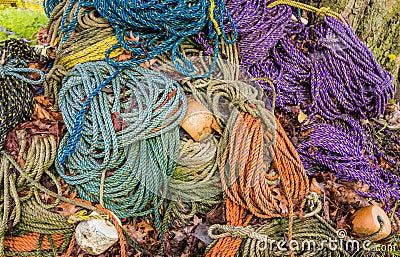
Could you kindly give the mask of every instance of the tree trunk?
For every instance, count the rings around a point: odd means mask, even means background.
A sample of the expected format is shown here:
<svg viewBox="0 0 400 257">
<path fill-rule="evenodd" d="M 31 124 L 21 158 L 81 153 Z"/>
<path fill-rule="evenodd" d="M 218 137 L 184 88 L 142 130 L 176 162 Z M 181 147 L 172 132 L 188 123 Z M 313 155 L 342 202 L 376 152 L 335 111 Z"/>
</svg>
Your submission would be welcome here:
<svg viewBox="0 0 400 257">
<path fill-rule="evenodd" d="M 357 35 L 372 51 L 379 62 L 384 68 L 392 72 L 395 76 L 396 96 L 397 101 L 400 101 L 400 82 L 399 78 L 400 66 L 400 0 L 339 0 L 335 1 L 327 0 L 320 0 L 318 4 L 321 7 L 329 7 L 333 10 L 341 14 L 348 19 L 350 23 Z"/>
</svg>

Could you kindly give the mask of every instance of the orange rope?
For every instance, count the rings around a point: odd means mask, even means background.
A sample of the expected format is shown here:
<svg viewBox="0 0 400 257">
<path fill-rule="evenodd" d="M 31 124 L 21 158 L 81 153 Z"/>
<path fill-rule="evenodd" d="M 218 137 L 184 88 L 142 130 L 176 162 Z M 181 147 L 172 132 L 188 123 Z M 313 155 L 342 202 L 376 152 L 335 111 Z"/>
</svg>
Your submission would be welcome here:
<svg viewBox="0 0 400 257">
<path fill-rule="evenodd" d="M 304 205 L 309 186 L 308 179 L 297 153 L 278 120 L 276 120 L 277 130 L 277 136 L 272 155 L 274 164 L 277 174 L 268 174 L 268 168 L 265 162 L 264 156 L 266 151 L 263 145 L 264 135 L 263 125 L 260 119 L 253 116 L 247 113 L 241 113 L 232 130 L 230 140 L 221 159 L 220 171 L 222 184 L 227 196 L 227 215 L 230 215 L 230 208 L 237 216 L 234 220 L 243 220 L 243 211 L 239 211 L 241 208 L 246 209 L 256 216 L 262 218 L 272 218 L 276 217 L 289 216 L 289 243 L 292 239 L 292 230 L 295 207 L 301 208 Z M 217 253 L 224 252 L 230 252 L 224 248 L 227 245 L 219 242 L 209 251 L 209 256 L 222 256 Z M 273 189 L 277 190 L 276 185 L 271 185 L 279 179 L 281 185 L 282 195 L 277 197 L 273 192 Z M 281 197 L 285 197 L 287 202 L 287 210 L 281 208 Z M 232 201 L 232 206 L 228 206 L 228 201 Z M 294 257 L 294 252 L 291 248 L 291 256 Z M 239 224 L 230 224 L 236 226 Z M 223 241 L 228 240 L 224 238 Z"/>
<path fill-rule="evenodd" d="M 4 247 L 8 249 L 9 251 L 14 252 L 29 252 L 38 250 L 38 244 L 40 233 L 33 232 L 25 235 L 13 236 L 6 236 L 5 239 Z M 58 234 L 56 235 L 51 235 L 54 242 L 55 247 L 58 248 L 63 244 L 63 234 Z M 42 245 L 40 250 L 51 250 L 52 248 L 47 236 L 46 234 L 43 238 Z"/>
<path fill-rule="evenodd" d="M 217 243 L 207 253 L 206 257 L 234 257 L 239 248 L 242 241 L 242 238 L 225 237 L 217 241 Z M 227 224 L 233 226 L 247 226 L 251 219 L 253 215 L 249 215 L 243 223 L 243 218 L 245 210 L 239 205 L 235 204 L 230 198 L 226 198 L 226 212 Z"/>
<path fill-rule="evenodd" d="M 292 228 L 293 228 L 294 213 L 296 204 L 300 210 L 304 206 L 309 189 L 309 181 L 299 156 L 296 150 L 285 132 L 277 118 L 276 121 L 276 125 L 277 135 L 275 144 L 273 157 L 274 165 L 278 172 L 284 193 L 288 202 L 288 239 L 290 243 L 293 238 Z M 294 257 L 294 252 L 291 248 L 291 257 Z"/>
<path fill-rule="evenodd" d="M 121 257 L 126 257 L 125 239 L 123 233 L 121 226 L 117 219 L 109 210 L 98 204 L 96 204 L 95 207 L 104 213 L 112 220 L 115 227 L 117 229 L 121 251 Z M 76 239 L 74 234 L 71 241 L 67 251 L 65 257 L 70 257 L 75 243 Z M 92 204 L 91 202 L 80 199 L 73 199 L 87 204 Z"/>
</svg>

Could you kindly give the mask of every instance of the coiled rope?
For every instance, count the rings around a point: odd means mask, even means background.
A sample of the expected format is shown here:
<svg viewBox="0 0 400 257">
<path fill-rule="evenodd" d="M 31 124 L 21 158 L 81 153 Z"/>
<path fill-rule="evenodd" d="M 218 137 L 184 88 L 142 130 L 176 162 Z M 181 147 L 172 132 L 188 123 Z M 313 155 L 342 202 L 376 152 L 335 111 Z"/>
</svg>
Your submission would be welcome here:
<svg viewBox="0 0 400 257">
<path fill-rule="evenodd" d="M 11 39 L 0 44 L 0 117 L 0 149 L 2 149 L 7 133 L 13 129 L 18 124 L 27 120 L 31 115 L 33 107 L 33 93 L 28 84 L 36 85 L 41 84 L 44 79 L 44 75 L 39 69 L 32 69 L 27 67 L 27 62 L 34 61 L 37 57 L 29 46 L 24 41 L 20 40 Z M 35 72 L 41 75 L 40 79 L 36 81 L 36 80 L 29 79 L 28 75 Z"/>
<path fill-rule="evenodd" d="M 223 189 L 227 195 L 226 206 L 227 210 L 226 214 L 228 223 L 232 225 L 246 224 L 250 221 L 251 215 L 245 218 L 243 213 L 248 209 L 252 214 L 264 218 L 279 217 L 288 215 L 279 208 L 279 200 L 273 197 L 272 188 L 278 184 L 278 179 L 281 179 L 284 190 L 282 194 L 287 196 L 290 207 L 290 216 L 293 217 L 294 207 L 294 202 L 299 206 L 303 206 L 308 189 L 308 180 L 296 151 L 280 126 L 279 127 L 275 146 L 275 117 L 265 108 L 265 104 L 261 101 L 262 95 L 259 90 L 241 81 L 246 78 L 241 73 L 238 60 L 238 52 L 235 45 L 222 44 L 221 54 L 228 60 L 218 59 L 216 68 L 213 72 L 213 79 L 183 79 L 182 84 L 186 91 L 192 92 L 196 99 L 206 105 L 214 115 L 218 124 L 223 130 L 223 137 L 219 140 L 217 157 Z M 224 256 L 233 256 L 240 244 L 240 240 L 226 238 L 219 242 L 208 252 L 208 256 L 217 256 L 222 250 Z M 196 50 L 189 44 L 185 44 L 183 50 L 189 56 L 197 56 Z M 209 60 L 200 59 L 201 66 L 197 67 L 200 72 L 207 72 Z M 277 172 L 268 170 L 268 161 L 274 159 Z M 166 71 L 171 72 L 167 66 Z M 288 164 L 290 169 L 285 168 Z M 165 58 L 160 58 L 167 62 Z M 276 154 L 271 153 L 276 150 Z"/>
<path fill-rule="evenodd" d="M 46 80 L 44 84 L 45 90 L 45 95 L 52 97 L 57 102 L 59 91 L 64 77 L 75 65 L 87 62 L 96 61 L 105 59 L 105 54 L 109 48 L 118 42 L 113 30 L 106 19 L 99 17 L 99 14 L 92 8 L 82 8 L 78 14 L 77 21 L 77 26 L 73 35 L 61 45 L 57 49 L 53 67 L 46 76 Z M 63 37 L 64 33 L 60 29 L 62 16 L 69 1 L 63 1 L 51 15 L 48 25 L 47 32 L 48 44 L 52 46 L 58 46 L 58 39 Z M 123 50 L 113 51 L 112 58 L 118 56 Z M 76 9 L 78 3 L 74 4 Z"/>
<path fill-rule="evenodd" d="M 274 198 L 266 185 L 276 184 L 278 177 L 288 190 L 284 193 L 301 207 L 304 202 L 308 189 L 308 183 L 307 178 L 297 155 L 287 154 L 296 151 L 288 140 L 281 128 L 278 134 L 276 149 L 280 152 L 275 156 L 272 152 L 275 140 L 275 119 L 271 112 L 267 111 L 263 102 L 259 100 L 262 95 L 257 89 L 239 80 L 240 74 L 238 65 L 234 65 L 218 60 L 218 69 L 214 70 L 219 73 L 221 79 L 201 79 L 193 81 L 189 80 L 184 81 L 184 87 L 189 89 L 198 100 L 206 104 L 217 119 L 218 125 L 225 130 L 219 143 L 218 158 L 221 162 L 219 166 L 222 185 L 227 196 L 227 221 L 233 225 L 249 223 L 250 217 L 244 218 L 244 209 L 248 210 L 254 215 L 264 218 L 279 217 L 286 214 L 280 210 L 278 200 Z M 208 256 L 218 256 L 222 251 L 226 257 L 235 253 L 240 244 L 240 240 L 225 239 L 217 244 L 208 252 Z M 228 60 L 238 63 L 235 47 L 229 47 L 224 50 L 228 55 Z M 280 174 L 268 174 L 268 160 L 272 160 L 273 158 Z M 290 212 L 292 217 L 294 208 L 293 202 L 289 200 Z M 229 107 L 229 113 L 222 108 L 224 101 Z M 294 163 L 290 168 L 290 172 L 284 168 L 287 163 Z"/>
<path fill-rule="evenodd" d="M 179 47 L 185 40 L 203 30 L 208 31 L 208 38 L 214 42 L 214 58 L 213 67 L 218 56 L 219 34 L 227 43 L 233 43 L 236 38 L 236 33 L 233 41 L 228 40 L 225 33 L 224 24 L 225 17 L 235 32 L 235 28 L 223 0 L 197 0 L 189 3 L 182 1 L 160 1 L 162 2 L 123 1 L 113 2 L 101 0 L 71 0 L 65 10 L 61 23 L 61 30 L 66 33 L 61 43 L 65 42 L 76 28 L 78 14 L 83 7 L 93 6 L 103 17 L 107 19 L 115 30 L 116 35 L 119 42 L 109 49 L 106 55 L 106 61 L 115 66 L 128 66 L 142 63 L 151 60 L 158 55 L 169 52 L 178 70 L 187 76 L 206 77 L 210 73 L 201 75 L 193 73 L 194 69 L 193 64 L 181 54 Z M 110 54 L 120 46 L 133 53 L 134 58 L 130 61 L 118 63 L 114 61 L 110 58 Z M 136 41 L 127 40 L 126 37 L 130 37 L 131 33 L 140 40 Z M 76 2 L 79 4 L 75 9 L 74 5 Z M 72 17 L 69 22 L 67 20 Z"/>
<path fill-rule="evenodd" d="M 234 21 L 238 23 L 238 31 L 241 39 L 239 43 L 244 66 L 253 76 L 268 78 L 276 84 L 277 96 L 277 106 L 291 112 L 290 106 L 304 106 L 312 114 L 318 114 L 328 119 L 333 119 L 344 114 L 350 114 L 356 117 L 365 118 L 375 117 L 383 112 L 384 107 L 393 91 L 393 76 L 379 66 L 371 51 L 360 41 L 347 23 L 337 15 L 326 9 L 319 9 L 297 2 L 284 0 L 271 2 L 266 8 L 264 4 L 255 1 L 251 1 L 246 4 L 242 1 L 233 1 L 228 7 L 232 14 Z M 302 23 L 289 19 L 294 13 L 284 5 L 292 6 L 325 15 L 324 20 L 311 27 L 306 27 Z M 254 29 L 251 24 L 257 24 Z M 261 19 L 263 23 L 256 23 Z"/>
<path fill-rule="evenodd" d="M 354 117 L 364 119 L 377 117 L 384 112 L 384 109 L 394 91 L 393 80 L 393 75 L 381 68 L 370 50 L 357 37 L 349 25 L 330 17 L 326 17 L 323 24 L 317 26 L 314 32 L 318 38 L 316 50 L 319 54 L 312 59 L 314 64 L 311 69 L 311 87 L 314 100 L 311 108 L 324 117 L 332 119 L 339 117 L 346 113 L 350 114 Z"/>
<path fill-rule="evenodd" d="M 50 17 L 51 14 L 56 7 L 56 6 L 62 2 L 62 0 L 44 0 L 43 3 L 43 7 L 45 12 L 48 17 Z"/>
<path fill-rule="evenodd" d="M 89 106 L 85 107 L 85 101 L 103 82 L 104 78 L 115 72 L 115 68 L 104 62 L 93 62 L 77 65 L 67 76 L 60 94 L 60 109 L 63 115 L 68 132 L 60 144 L 56 166 L 57 170 L 67 183 L 76 187 L 81 198 L 93 202 L 98 202 L 121 218 L 128 217 L 143 216 L 154 212 L 159 227 L 158 209 L 166 195 L 166 188 L 175 169 L 179 151 L 179 135 L 178 126 L 186 110 L 186 99 L 180 87 L 165 76 L 149 70 L 138 67 L 127 68 L 122 71 L 93 98 Z M 79 112 L 83 108 L 87 110 L 78 128 L 76 125 L 75 112 Z"/>
<path fill-rule="evenodd" d="M 305 26 L 300 22 L 290 20 L 292 15 L 299 19 L 289 6 L 298 7 L 308 11 L 318 10 L 293 1 L 277 1 L 265 4 L 254 1 L 233 1 L 226 7 L 231 11 L 233 19 L 238 25 L 240 51 L 243 57 L 243 66 L 255 77 L 270 79 L 276 85 L 277 99 L 277 106 L 292 113 L 292 106 L 299 106 L 308 116 L 307 122 L 302 124 L 304 133 L 311 128 L 311 134 L 306 134 L 305 140 L 298 149 L 306 170 L 310 173 L 316 171 L 334 171 L 342 180 L 353 181 L 361 180 L 372 188 L 368 196 L 384 201 L 392 207 L 393 200 L 398 199 L 396 176 L 377 167 L 380 153 L 366 152 L 366 143 L 364 138 L 370 138 L 355 119 L 366 119 L 376 117 L 383 113 L 384 108 L 393 92 L 393 76 L 381 68 L 369 49 L 359 40 L 350 26 L 336 15 L 329 14 L 326 9 L 320 10 L 318 14 L 327 14 L 323 20 L 312 26 Z M 247 24 L 256 24 L 259 19 L 265 20 L 253 31 Z M 270 92 L 270 87 L 261 82 L 261 86 Z M 270 40 L 263 40 L 266 35 L 271 36 Z M 260 49 L 253 50 L 255 45 L 260 45 Z M 372 143 L 371 149 L 378 149 Z M 390 181 L 396 185 L 389 185 L 387 181 Z M 306 126 L 311 122 L 312 126 Z M 387 193 L 388 197 L 383 197 Z"/>
<path fill-rule="evenodd" d="M 286 241 L 287 243 L 283 245 L 277 245 L 282 243 L 285 237 L 288 218 L 274 219 L 262 226 L 242 226 L 216 225 L 211 226 L 209 230 L 209 236 L 215 240 L 227 237 L 231 237 L 243 240 L 237 253 L 236 256 L 289 256 L 288 245 L 292 245 L 296 250 L 296 256 L 351 256 L 344 248 L 349 238 L 340 238 L 337 232 L 332 224 L 321 217 L 318 213 L 321 211 L 322 205 L 316 194 L 310 194 L 308 198 L 312 208 L 310 212 L 304 215 L 303 219 L 296 218 L 293 223 L 293 232 L 294 234 L 293 241 Z M 332 246 L 326 242 L 331 242 L 336 239 L 337 244 Z M 332 249 L 336 246 L 336 250 Z"/>
<path fill-rule="evenodd" d="M 61 185 L 60 181 L 49 169 L 53 162 L 56 155 L 56 141 L 54 136 L 42 137 L 38 135 L 33 137 L 28 151 L 24 152 L 27 144 L 26 132 L 20 130 L 17 134 L 21 146 L 19 156 L 24 162 L 23 170 L 18 168 L 19 165 L 5 152 L 1 152 L 0 167 L 0 173 L 3 192 L 0 198 L 2 207 L 2 220 L 0 226 L 0 256 L 6 255 L 7 256 L 24 255 L 29 256 L 54 256 L 64 251 L 67 247 L 73 232 L 73 228 L 64 217 L 51 211 L 52 208 L 58 205 L 59 201 L 57 198 L 53 204 L 48 204 L 42 201 L 38 188 L 32 185 L 25 177 L 28 176 L 38 183 L 40 183 L 43 176 L 46 175 L 54 185 L 57 190 L 57 194 L 61 194 Z M 11 224 L 12 230 L 7 232 L 10 228 Z"/>
<path fill-rule="evenodd" d="M 195 214 L 201 212 L 205 213 L 214 205 L 220 202 L 223 191 L 219 175 L 218 168 L 221 157 L 218 153 L 218 149 L 221 142 L 219 133 L 215 132 L 199 142 L 194 141 L 185 137 L 181 137 L 180 155 L 178 159 L 178 165 L 169 185 L 170 202 L 164 217 L 170 226 L 173 224 L 177 226 L 188 225 Z M 200 80 L 194 83 L 189 77 L 182 80 L 182 86 L 186 92 L 204 104 L 208 105 L 212 100 L 206 96 L 207 84 L 198 83 Z M 161 67 L 161 72 L 170 72 L 171 76 L 176 75 L 176 69 L 172 63 L 170 56 L 164 55 L 156 58 L 156 63 L 155 67 Z M 188 58 L 195 56 L 202 56 L 202 51 L 196 44 L 191 41 L 186 41 L 182 46 L 182 52 Z M 235 45 L 222 43 L 219 50 L 222 56 L 226 56 L 230 59 L 237 58 L 237 51 Z M 223 65 L 226 63 L 219 57 L 215 71 L 226 74 L 226 78 L 234 76 L 237 71 L 233 72 L 230 69 L 232 65 Z M 199 73 L 205 73 L 209 71 L 212 60 L 209 58 L 196 67 Z"/>
<path fill-rule="evenodd" d="M 304 141 L 299 145 L 298 150 L 301 156 L 306 169 L 310 172 L 325 171 L 327 170 L 335 172 L 338 179 L 353 182 L 361 181 L 365 185 L 369 186 L 368 192 L 359 191 L 358 194 L 380 200 L 384 202 L 389 211 L 393 207 L 394 203 L 400 199 L 400 186 L 399 188 L 400 177 L 395 174 L 386 171 L 378 167 L 378 160 L 374 155 L 373 148 L 368 146 L 374 143 L 366 134 L 362 127 L 353 119 L 349 117 L 344 119 L 329 123 L 317 122 L 305 128 L 310 129 L 310 133 Z"/>
</svg>

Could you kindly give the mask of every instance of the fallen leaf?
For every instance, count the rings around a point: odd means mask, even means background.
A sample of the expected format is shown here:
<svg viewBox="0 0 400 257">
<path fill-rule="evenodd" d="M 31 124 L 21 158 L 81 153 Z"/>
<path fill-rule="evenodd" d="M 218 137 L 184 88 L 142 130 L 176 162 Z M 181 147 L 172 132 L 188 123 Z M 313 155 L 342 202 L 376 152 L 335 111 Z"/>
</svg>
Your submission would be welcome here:
<svg viewBox="0 0 400 257">
<path fill-rule="evenodd" d="M 313 192 L 317 193 L 318 194 L 323 194 L 323 191 L 321 187 L 317 181 L 316 178 L 312 178 L 310 187 L 310 191 Z"/>
<path fill-rule="evenodd" d="M 61 215 L 66 218 L 68 218 L 72 215 L 76 213 L 76 212 L 80 210 L 80 208 L 75 205 L 69 203 L 63 202 L 56 206 L 58 207 L 53 208 L 53 211 L 60 214 Z"/>
<path fill-rule="evenodd" d="M 152 231 L 156 230 L 145 221 L 144 220 L 140 222 L 137 225 L 138 228 L 143 230 L 144 233 L 147 233 L 151 231 Z"/>
<path fill-rule="evenodd" d="M 43 95 L 39 95 L 34 98 L 35 102 L 36 102 L 42 105 L 47 108 L 49 108 L 53 106 L 52 101 L 51 103 L 51 98 L 47 97 Z"/>
<path fill-rule="evenodd" d="M 193 222 L 194 226 L 196 226 L 202 223 L 202 219 L 200 218 L 196 215 L 194 215 Z"/>
<path fill-rule="evenodd" d="M 129 225 L 123 225 L 123 227 L 127 232 L 130 237 L 137 243 L 140 245 L 146 243 L 146 238 L 148 235 L 148 234 L 143 232 L 138 229 L 133 225 L 131 224 L 127 224 Z"/>
<path fill-rule="evenodd" d="M 146 61 L 140 64 L 140 66 L 144 68 L 148 68 L 156 62 L 154 59 L 150 59 L 152 60 Z"/>
<path fill-rule="evenodd" d="M 303 123 L 308 117 L 302 110 L 299 110 L 298 119 L 299 123 Z"/>
<path fill-rule="evenodd" d="M 342 229 L 351 229 L 351 228 L 348 224 L 350 223 L 347 220 L 348 214 L 347 214 L 341 218 L 341 219 L 336 222 L 336 228 L 337 230 Z"/>
<path fill-rule="evenodd" d="M 123 128 L 124 123 L 123 120 L 118 118 L 119 114 L 118 112 L 114 112 L 116 113 L 111 113 L 111 117 L 115 132 L 118 132 L 122 130 Z"/>
<path fill-rule="evenodd" d="M 46 119 L 51 121 L 55 121 L 54 117 L 44 108 L 40 105 L 38 104 L 34 104 L 34 116 L 36 116 L 38 120 Z"/>
<path fill-rule="evenodd" d="M 128 51 L 124 51 L 124 53 L 120 54 L 118 57 L 117 62 L 122 62 L 130 60 L 133 58 L 132 53 Z"/>
</svg>

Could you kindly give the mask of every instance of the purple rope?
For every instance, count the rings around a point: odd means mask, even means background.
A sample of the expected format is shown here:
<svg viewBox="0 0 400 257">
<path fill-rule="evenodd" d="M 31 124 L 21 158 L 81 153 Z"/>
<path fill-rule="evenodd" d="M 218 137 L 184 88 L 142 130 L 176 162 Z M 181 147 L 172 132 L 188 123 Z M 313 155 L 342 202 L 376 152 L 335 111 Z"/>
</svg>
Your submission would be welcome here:
<svg viewBox="0 0 400 257">
<path fill-rule="evenodd" d="M 389 98 L 393 93 L 393 76 L 379 66 L 371 51 L 356 36 L 350 26 L 337 19 L 328 16 L 320 23 L 312 27 L 305 27 L 300 23 L 291 20 L 293 12 L 291 6 L 279 5 L 273 8 L 266 8 L 270 1 L 266 2 L 238 0 L 229 2 L 227 6 L 237 27 L 239 35 L 238 44 L 242 66 L 254 76 L 268 78 L 277 84 L 277 106 L 287 110 L 289 106 L 307 104 L 307 100 L 312 100 L 307 109 L 313 114 L 319 114 L 328 119 L 334 119 L 343 114 L 349 114 L 355 117 L 364 118 L 376 117 L 383 112 Z M 304 53 L 298 49 L 302 46 L 308 46 L 308 50 Z M 261 87 L 267 88 L 266 84 L 260 82 Z M 299 95 L 293 96 L 293 92 Z"/>
<path fill-rule="evenodd" d="M 386 204 L 387 210 L 390 210 L 393 206 L 394 201 L 400 200 L 400 177 L 383 170 L 378 167 L 378 161 L 371 151 L 367 149 L 367 141 L 369 138 L 365 136 L 365 132 L 362 128 L 356 121 L 349 117 L 344 116 L 343 119 L 328 123 L 315 123 L 305 128 L 312 131 L 305 141 L 300 143 L 298 150 L 306 170 L 333 171 L 339 180 L 354 182 L 360 181 L 369 186 L 369 192 L 357 192 L 363 196 L 379 199 Z"/>
<path fill-rule="evenodd" d="M 322 115 L 327 118 L 332 119 L 345 113 L 362 119 L 376 117 L 383 113 L 390 96 L 394 94 L 393 77 L 389 72 L 382 69 L 377 62 L 372 53 L 356 36 L 349 25 L 342 24 L 342 22 L 331 17 L 325 17 L 324 22 L 315 28 L 314 33 L 318 38 L 316 40 L 316 49 L 313 55 L 313 63 L 311 76 L 312 84 L 311 86 L 313 99 L 312 107 L 313 111 Z"/>
<path fill-rule="evenodd" d="M 361 195 L 383 200 L 390 209 L 394 200 L 400 200 L 400 177 L 385 171 L 378 167 L 378 158 L 380 154 L 371 139 L 356 120 L 376 117 L 383 113 L 389 97 L 393 95 L 393 76 L 379 66 L 371 51 L 359 40 L 349 25 L 331 17 L 325 17 L 320 23 L 310 26 L 305 26 L 301 23 L 291 19 L 296 10 L 288 6 L 280 5 L 269 9 L 265 8 L 271 1 L 257 1 L 235 0 L 227 3 L 227 7 L 236 25 L 239 36 L 238 45 L 242 65 L 253 77 L 270 79 L 276 87 L 276 106 L 291 112 L 291 106 L 299 106 L 307 113 L 312 125 L 304 126 L 303 130 L 311 129 L 312 131 L 300 145 L 298 150 L 306 169 L 311 174 L 313 170 L 334 171 L 339 179 L 353 182 L 360 181 L 370 186 L 369 193 L 359 192 Z M 268 84 L 261 81 L 259 84 L 270 96 L 271 90 Z"/>
</svg>

